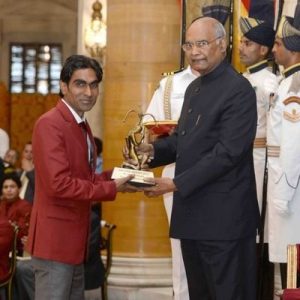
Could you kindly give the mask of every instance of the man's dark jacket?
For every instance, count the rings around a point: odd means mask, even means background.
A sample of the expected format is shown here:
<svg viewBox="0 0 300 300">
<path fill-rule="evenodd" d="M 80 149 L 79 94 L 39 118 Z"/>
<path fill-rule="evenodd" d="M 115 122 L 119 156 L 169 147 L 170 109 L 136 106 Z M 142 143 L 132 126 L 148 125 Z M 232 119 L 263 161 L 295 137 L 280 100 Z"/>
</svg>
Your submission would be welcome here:
<svg viewBox="0 0 300 300">
<path fill-rule="evenodd" d="M 248 81 L 234 70 L 225 60 L 211 72 L 194 80 L 186 90 L 183 106 L 177 129 L 174 134 L 169 137 L 158 140 L 154 143 L 155 157 L 151 163 L 151 167 L 168 164 L 176 160 L 176 165 L 174 182 L 178 190 L 174 194 L 170 231 L 171 237 L 182 239 L 209 240 L 233 240 L 251 236 L 255 236 L 259 217 L 252 151 L 256 130 L 257 120 L 256 97 L 254 90 Z"/>
</svg>

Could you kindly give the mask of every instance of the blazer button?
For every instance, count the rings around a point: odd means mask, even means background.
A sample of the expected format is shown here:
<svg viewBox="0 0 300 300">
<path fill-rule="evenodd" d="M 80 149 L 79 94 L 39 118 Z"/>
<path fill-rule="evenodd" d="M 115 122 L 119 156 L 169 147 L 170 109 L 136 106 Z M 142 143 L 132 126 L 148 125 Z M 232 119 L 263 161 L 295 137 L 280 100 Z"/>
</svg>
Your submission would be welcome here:
<svg viewBox="0 0 300 300">
<path fill-rule="evenodd" d="M 193 111 L 191 107 L 189 110 L 188 108 L 188 113 L 193 113 L 191 112 Z"/>
<path fill-rule="evenodd" d="M 196 89 L 195 87 L 195 91 L 197 94 L 200 90 L 200 88 L 198 86 Z"/>
<path fill-rule="evenodd" d="M 182 133 L 180 134 L 184 136 L 186 133 L 186 131 L 184 130 L 181 132 Z"/>
<path fill-rule="evenodd" d="M 176 159 L 179 159 L 180 157 L 180 155 L 178 153 L 176 156 Z"/>
</svg>

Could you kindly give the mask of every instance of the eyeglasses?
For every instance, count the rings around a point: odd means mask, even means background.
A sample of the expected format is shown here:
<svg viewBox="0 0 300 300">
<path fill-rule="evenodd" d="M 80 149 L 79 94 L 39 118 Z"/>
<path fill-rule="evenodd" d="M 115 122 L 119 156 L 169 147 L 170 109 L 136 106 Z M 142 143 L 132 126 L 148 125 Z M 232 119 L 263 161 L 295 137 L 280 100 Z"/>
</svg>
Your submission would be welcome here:
<svg viewBox="0 0 300 300">
<path fill-rule="evenodd" d="M 218 37 L 210 41 L 204 40 L 192 42 L 187 42 L 182 45 L 182 48 L 185 52 L 190 51 L 192 50 L 195 45 L 196 49 L 204 49 L 210 44 L 218 39 L 222 38 L 223 37 Z"/>
</svg>

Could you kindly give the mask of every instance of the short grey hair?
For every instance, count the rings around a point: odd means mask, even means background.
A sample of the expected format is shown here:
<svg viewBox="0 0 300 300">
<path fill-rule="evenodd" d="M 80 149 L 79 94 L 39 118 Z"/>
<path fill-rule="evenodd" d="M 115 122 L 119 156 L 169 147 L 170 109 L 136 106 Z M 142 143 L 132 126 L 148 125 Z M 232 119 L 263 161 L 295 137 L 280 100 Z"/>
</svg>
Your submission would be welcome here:
<svg viewBox="0 0 300 300">
<path fill-rule="evenodd" d="M 215 33 L 216 37 L 223 38 L 227 37 L 226 36 L 226 31 L 224 27 L 220 22 L 216 22 L 214 28 L 215 26 L 214 30 L 215 28 Z"/>
</svg>

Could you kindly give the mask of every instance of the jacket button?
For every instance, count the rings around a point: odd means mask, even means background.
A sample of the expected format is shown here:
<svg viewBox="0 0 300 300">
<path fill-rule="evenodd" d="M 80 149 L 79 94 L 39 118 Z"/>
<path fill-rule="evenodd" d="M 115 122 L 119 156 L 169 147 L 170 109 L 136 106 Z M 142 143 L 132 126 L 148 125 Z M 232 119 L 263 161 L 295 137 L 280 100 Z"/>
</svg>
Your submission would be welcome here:
<svg viewBox="0 0 300 300">
<path fill-rule="evenodd" d="M 188 108 L 188 113 L 191 113 L 193 111 L 191 107 L 189 110 Z"/>
<path fill-rule="evenodd" d="M 181 133 L 181 135 L 185 135 L 186 133 L 186 131 L 184 129 Z"/>
<path fill-rule="evenodd" d="M 178 153 L 176 156 L 176 159 L 180 158 L 180 155 Z"/>
</svg>

